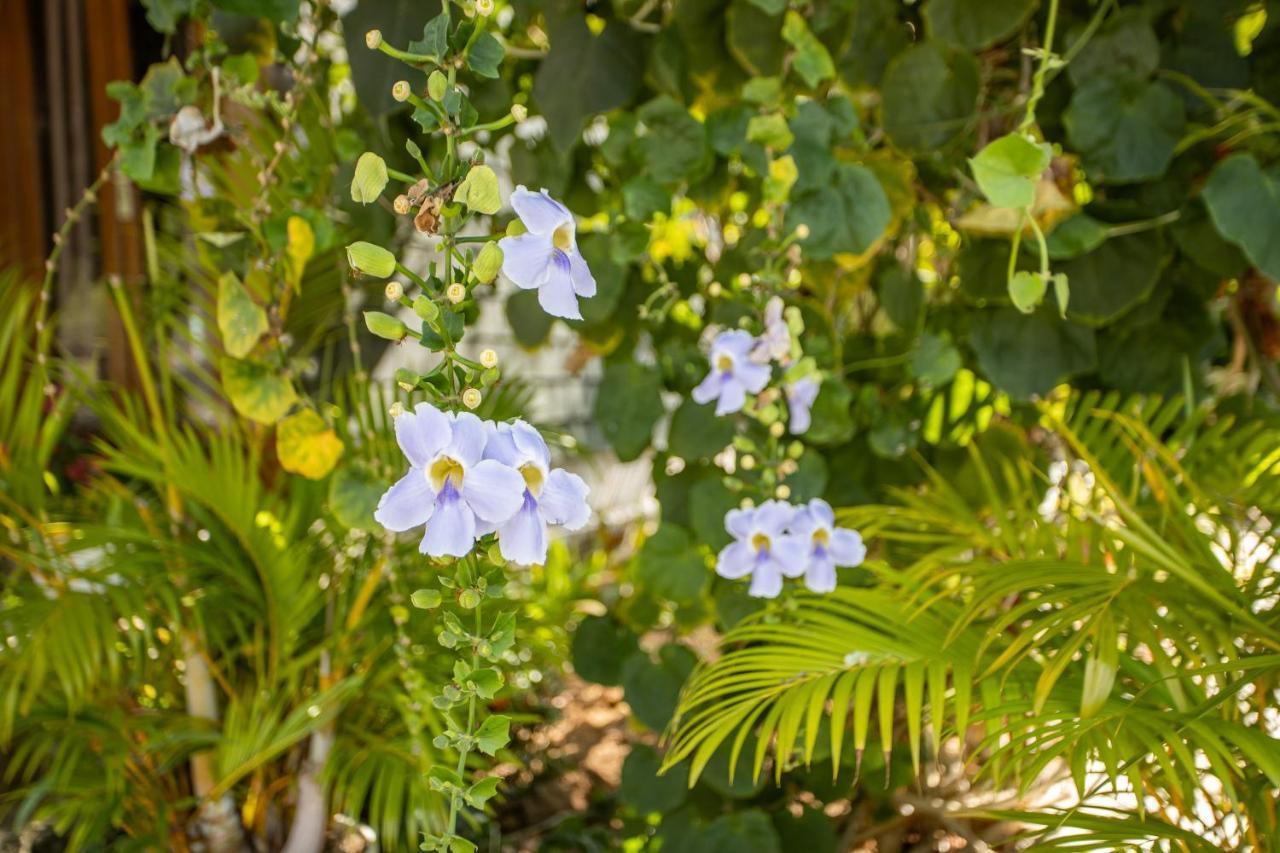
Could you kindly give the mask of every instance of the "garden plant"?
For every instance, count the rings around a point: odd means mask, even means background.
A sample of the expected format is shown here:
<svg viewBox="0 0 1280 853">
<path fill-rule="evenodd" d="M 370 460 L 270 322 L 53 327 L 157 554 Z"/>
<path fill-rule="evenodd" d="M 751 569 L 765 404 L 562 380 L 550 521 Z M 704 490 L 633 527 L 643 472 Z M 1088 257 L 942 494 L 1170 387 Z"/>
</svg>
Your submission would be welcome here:
<svg viewBox="0 0 1280 853">
<path fill-rule="evenodd" d="M 42 280 L 0 276 L 0 818 L 0 848 L 85 850 L 615 850 L 707 851 L 986 850 L 1274 850 L 1280 822 L 1280 296 L 1280 3 L 1250 0 L 141 0 L 136 10 L 161 45 L 144 74 L 108 86 L 119 116 L 100 130 L 110 162 L 59 220 Z M 125 191 L 140 199 L 145 275 L 98 282 L 121 328 L 132 373 L 115 383 L 70 354 L 53 286 L 69 232 Z M 582 424 L 547 406 L 529 365 L 550 351 L 589 397 Z M 606 502 L 639 472 L 646 484 L 619 510 Z"/>
</svg>

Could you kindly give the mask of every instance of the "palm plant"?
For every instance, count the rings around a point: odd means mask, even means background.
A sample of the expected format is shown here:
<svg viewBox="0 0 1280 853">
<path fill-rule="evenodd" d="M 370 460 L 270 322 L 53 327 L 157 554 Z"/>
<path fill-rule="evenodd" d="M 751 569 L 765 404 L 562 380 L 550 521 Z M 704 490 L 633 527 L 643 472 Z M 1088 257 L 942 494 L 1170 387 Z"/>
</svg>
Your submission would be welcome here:
<svg viewBox="0 0 1280 853">
<path fill-rule="evenodd" d="M 1280 782 L 1280 740 L 1276 739 L 1280 630 L 1275 621 L 1276 583 L 1274 516 L 1280 488 L 1280 419 L 1265 411 L 1243 417 L 1226 407 L 1191 407 L 1178 401 L 1088 394 L 1041 406 L 1038 423 L 1026 433 L 998 426 L 970 445 L 963 469 L 951 479 L 931 469 L 925 489 L 898 492 L 894 504 L 846 509 L 841 517 L 881 547 L 865 586 L 843 586 L 826 597 L 806 596 L 741 623 L 723 638 L 723 655 L 701 667 L 688 682 L 671 732 L 667 765 L 689 759 L 694 778 L 721 745 L 750 757 L 754 772 L 781 771 L 829 750 L 835 766 L 851 745 L 859 764 L 874 727 L 887 760 L 898 734 L 919 774 L 926 746 L 939 756 L 953 736 L 985 793 L 964 813 L 1018 823 L 1042 844 L 1087 849 L 1138 844 L 1174 849 L 1265 849 L 1278 824 L 1274 806 Z M 1074 783 L 1076 802 L 1019 810 L 995 802 L 1010 793 L 1013 802 L 1061 776 Z"/>
</svg>

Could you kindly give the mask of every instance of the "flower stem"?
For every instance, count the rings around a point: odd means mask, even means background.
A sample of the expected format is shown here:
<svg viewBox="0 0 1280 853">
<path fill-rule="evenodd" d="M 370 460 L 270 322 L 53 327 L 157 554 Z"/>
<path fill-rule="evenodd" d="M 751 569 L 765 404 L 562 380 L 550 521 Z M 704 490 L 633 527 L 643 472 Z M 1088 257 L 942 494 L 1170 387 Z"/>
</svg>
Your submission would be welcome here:
<svg viewBox="0 0 1280 853">
<path fill-rule="evenodd" d="M 1059 0 L 1050 0 L 1044 43 L 1041 48 L 1041 54 L 1039 64 L 1033 79 L 1032 90 L 1028 100 L 1024 117 L 1019 127 L 1019 131 L 1025 131 L 1034 123 L 1036 109 L 1045 92 L 1046 80 L 1052 56 L 1052 47 L 1056 26 L 1056 21 L 1058 13 Z"/>
<path fill-rule="evenodd" d="M 471 740 L 476 730 L 477 702 L 476 692 L 472 690 L 469 695 L 466 732 L 467 738 L 460 747 L 456 771 L 458 777 L 462 779 L 466 770 L 466 761 L 469 755 Z M 482 633 L 482 596 L 475 608 L 475 633 L 471 640 L 471 671 L 478 669 L 480 664 L 479 649 Z M 457 820 L 462 798 L 460 793 L 455 792 L 451 797 L 449 819 L 446 838 L 454 837 L 457 826 Z"/>
</svg>

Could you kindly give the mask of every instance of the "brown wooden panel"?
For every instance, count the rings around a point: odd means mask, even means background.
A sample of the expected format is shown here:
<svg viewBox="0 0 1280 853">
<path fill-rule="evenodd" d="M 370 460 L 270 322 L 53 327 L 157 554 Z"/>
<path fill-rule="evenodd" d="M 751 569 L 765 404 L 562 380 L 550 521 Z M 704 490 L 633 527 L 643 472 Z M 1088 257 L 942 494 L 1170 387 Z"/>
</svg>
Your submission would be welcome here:
<svg viewBox="0 0 1280 853">
<path fill-rule="evenodd" d="M 0 0 L 0 102 L 3 106 L 3 126 L 0 139 L 0 265 L 17 264 L 33 282 L 42 276 L 48 238 L 42 185 L 43 165 L 40 147 L 40 111 L 37 99 L 34 42 L 27 0 Z"/>
</svg>

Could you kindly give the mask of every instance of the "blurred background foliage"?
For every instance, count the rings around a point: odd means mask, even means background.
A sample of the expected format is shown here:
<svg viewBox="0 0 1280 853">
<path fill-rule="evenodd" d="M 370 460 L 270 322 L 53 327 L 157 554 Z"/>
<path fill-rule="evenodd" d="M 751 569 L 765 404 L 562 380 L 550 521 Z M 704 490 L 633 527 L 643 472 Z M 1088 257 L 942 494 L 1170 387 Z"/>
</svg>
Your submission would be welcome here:
<svg viewBox="0 0 1280 853">
<path fill-rule="evenodd" d="M 560 444 L 615 477 L 627 462 L 650 473 L 654 496 L 584 538 L 557 544 L 546 567 L 512 575 L 506 605 L 520 613 L 513 688 L 499 697 L 521 729 L 502 759 L 503 796 L 468 816 L 470 835 L 487 849 L 940 850 L 1058 846 L 1080 849 L 1270 850 L 1279 780 L 1275 532 L 1280 435 L 1276 277 L 1280 277 L 1280 4 L 1250 0 L 623 0 L 594 2 L 500 2 L 493 18 L 507 61 L 467 95 L 483 121 L 524 103 L 534 118 L 485 142 L 505 181 L 546 188 L 581 216 L 580 245 L 600 284 L 581 321 L 551 321 L 524 291 L 493 295 L 518 347 L 546 352 L 566 329 L 575 342 L 563 369 L 590 384 L 592 421 Z M 29 275 L 5 276 L 0 337 L 0 553 L 0 811 L 11 826 L 72 849 L 283 849 L 298 841 L 300 791 L 318 784 L 333 849 L 414 849 L 443 806 L 426 782 L 439 726 L 429 699 L 450 676 L 430 616 L 409 600 L 433 567 L 372 524 L 371 506 L 398 471 L 387 408 L 414 395 L 369 377 L 394 358 L 353 319 L 383 293 L 349 274 L 340 247 L 361 238 L 410 252 L 417 235 L 349 199 L 355 157 L 368 148 L 414 172 L 415 115 L 389 95 L 402 67 L 364 46 L 372 27 L 400 48 L 419 38 L 436 3 L 147 0 L 134 10 L 160 35 L 153 65 L 108 90 L 120 112 L 102 132 L 115 157 L 50 245 L 123 190 L 139 191 L 142 269 L 98 281 L 132 372 L 102 376 L 57 324 L 78 308 Z M 873 548 L 830 597 L 793 594 L 766 605 L 711 572 L 727 509 L 781 490 L 794 501 L 824 496 Z M 803 316 L 802 348 L 825 376 L 807 434 L 771 442 L 768 419 L 718 420 L 687 397 L 706 370 L 705 330 L 756 322 L 769 294 L 782 291 Z M 1008 272 L 1037 269 L 1041 258 L 1017 211 L 988 204 L 968 160 L 1023 122 L 1050 16 L 1058 34 L 1032 131 L 1054 147 L 1028 207 L 1070 289 L 1015 305 Z M 486 416 L 513 417 L 536 403 L 538 388 L 510 379 L 486 393 Z"/>
</svg>

